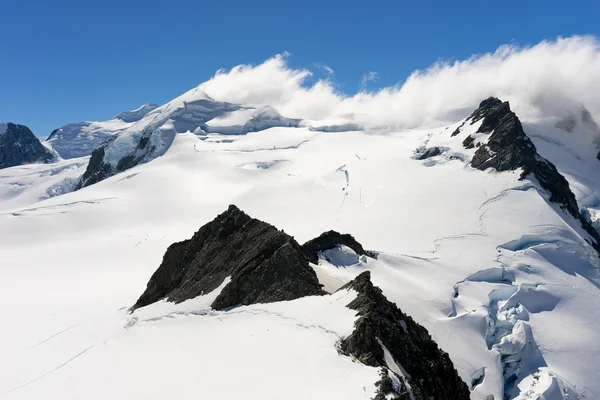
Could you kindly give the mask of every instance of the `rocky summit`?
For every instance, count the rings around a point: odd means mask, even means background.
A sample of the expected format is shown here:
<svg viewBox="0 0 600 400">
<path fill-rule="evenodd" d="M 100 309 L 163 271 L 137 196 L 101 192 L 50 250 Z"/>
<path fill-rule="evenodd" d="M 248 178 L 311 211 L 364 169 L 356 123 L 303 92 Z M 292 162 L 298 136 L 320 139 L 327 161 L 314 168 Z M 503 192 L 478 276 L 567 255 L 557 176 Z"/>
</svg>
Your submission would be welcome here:
<svg viewBox="0 0 600 400">
<path fill-rule="evenodd" d="M 37 163 L 46 163 L 55 159 L 54 155 L 40 143 L 39 139 L 35 136 L 27 126 L 10 123 L 0 123 L 0 169 L 26 164 Z"/>
<path fill-rule="evenodd" d="M 443 352 L 432 339 L 427 330 L 401 311 L 397 306 L 385 297 L 380 289 L 371 283 L 369 271 L 365 271 L 338 290 L 353 289 L 359 294 L 347 307 L 357 311 L 358 318 L 355 323 L 355 330 L 351 335 L 342 340 L 340 347 L 342 353 L 354 357 L 364 364 L 383 368 L 382 379 L 377 383 L 379 392 L 375 399 L 405 399 L 424 400 L 434 398 L 438 400 L 468 400 L 470 395 L 468 387 L 460 378 L 447 353 Z"/>
<path fill-rule="evenodd" d="M 290 300 L 313 295 L 325 295 L 314 271 L 309 264 L 309 258 L 318 257 L 319 252 L 344 244 L 359 254 L 367 253 L 352 236 L 329 231 L 301 246 L 289 235 L 266 223 L 250 217 L 232 204 L 227 210 L 205 225 L 191 239 L 171 245 L 165 254 L 162 263 L 148 283 L 146 290 L 133 307 L 134 309 L 148 305 L 162 299 L 174 302 L 181 302 L 215 290 L 230 276 L 229 281 L 221 290 L 211 305 L 213 309 L 221 310 L 236 306 Z M 358 294 L 346 307 L 358 311 L 353 333 L 339 341 L 339 352 L 369 366 L 380 368 L 381 379 L 376 383 L 377 393 L 375 400 L 381 400 L 389 398 L 423 400 L 433 398 L 441 400 L 460 400 L 469 398 L 469 389 L 458 375 L 448 355 L 439 348 L 425 329 L 388 300 L 370 281 L 370 271 L 365 271 L 337 291 L 352 290 Z"/>
<path fill-rule="evenodd" d="M 558 205 L 581 222 L 582 226 L 594 241 L 592 245 L 600 252 L 600 235 L 580 213 L 576 198 L 566 179 L 557 169 L 554 164 L 539 154 L 534 144 L 526 134 L 518 117 L 510 108 L 509 103 L 492 97 L 481 102 L 479 108 L 475 110 L 467 120 L 472 124 L 482 121 L 476 133 L 480 133 L 488 135 L 484 141 L 479 141 L 471 135 L 466 138 L 463 143 L 465 148 L 478 147 L 471 161 L 471 166 L 480 170 L 492 168 L 498 171 L 504 171 L 522 169 L 521 179 L 525 179 L 530 176 L 535 178 L 541 187 L 549 193 L 549 200 Z"/>
<path fill-rule="evenodd" d="M 304 296 L 324 294 L 315 272 L 308 264 L 308 260 L 302 248 L 291 236 L 266 223 L 250 217 L 232 204 L 227 210 L 212 221 L 200 228 L 191 239 L 171 245 L 165 254 L 162 263 L 152 276 L 145 291 L 133 307 L 135 309 L 165 299 L 175 302 L 181 302 L 212 291 L 222 284 L 227 277 L 231 279 L 212 304 L 213 309 L 222 309 L 242 304 L 245 305 L 295 299 Z"/>
</svg>

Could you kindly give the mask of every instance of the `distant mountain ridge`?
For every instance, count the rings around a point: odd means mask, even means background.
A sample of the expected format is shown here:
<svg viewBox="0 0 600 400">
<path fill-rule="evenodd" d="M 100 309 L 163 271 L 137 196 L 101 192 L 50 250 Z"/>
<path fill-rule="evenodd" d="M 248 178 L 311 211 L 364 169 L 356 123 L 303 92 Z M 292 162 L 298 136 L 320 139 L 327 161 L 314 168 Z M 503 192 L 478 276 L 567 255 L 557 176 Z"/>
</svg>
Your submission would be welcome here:
<svg viewBox="0 0 600 400">
<path fill-rule="evenodd" d="M 160 107 L 154 108 L 140 119 L 122 131 L 108 139 L 93 151 L 88 167 L 77 187 L 79 189 L 101 181 L 111 176 L 158 157 L 166 152 L 177 134 L 189 132 L 202 136 L 212 133 L 228 135 L 242 135 L 251 132 L 260 131 L 275 127 L 287 127 L 292 128 L 300 126 L 300 120 L 283 117 L 274 108 L 266 106 L 260 108 L 248 107 L 231 103 L 216 101 L 197 88 Z"/>
<path fill-rule="evenodd" d="M 10 123 L 0 123 L 0 169 L 26 164 L 35 163 L 47 163 L 53 161 L 56 157 L 50 150 L 43 146 L 39 140 L 31 131 L 27 126 Z"/>
<path fill-rule="evenodd" d="M 68 159 L 88 156 L 106 141 L 122 132 L 129 127 L 135 122 L 140 120 L 147 114 L 158 107 L 156 104 L 145 104 L 135 110 L 119 113 L 112 120 L 97 122 L 87 121 L 71 123 L 63 126 L 54 130 L 45 141 L 64 159 Z"/>
</svg>

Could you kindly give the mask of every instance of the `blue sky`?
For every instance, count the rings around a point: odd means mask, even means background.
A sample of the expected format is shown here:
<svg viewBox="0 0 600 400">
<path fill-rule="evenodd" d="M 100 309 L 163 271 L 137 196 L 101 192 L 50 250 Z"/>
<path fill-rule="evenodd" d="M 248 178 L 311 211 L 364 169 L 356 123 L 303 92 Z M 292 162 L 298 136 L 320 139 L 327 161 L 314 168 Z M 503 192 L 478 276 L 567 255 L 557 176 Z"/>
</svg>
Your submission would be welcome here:
<svg viewBox="0 0 600 400">
<path fill-rule="evenodd" d="M 274 55 L 286 51 L 290 52 L 289 62 L 292 67 L 306 67 L 319 73 L 318 65 L 327 65 L 335 71 L 333 78 L 342 92 L 353 93 L 360 89 L 363 75 L 376 71 L 378 79 L 369 83 L 370 90 L 403 82 L 414 69 L 425 68 L 439 59 L 463 59 L 473 54 L 493 51 L 501 44 L 533 45 L 541 40 L 576 34 L 598 35 L 599 1 L 580 1 L 575 5 L 565 1 L 369 1 L 225 1 L 89 1 L 3 0 L 0 4 L 0 13 L 3 17 L 0 43 L 0 121 L 10 121 L 27 125 L 39 136 L 47 136 L 53 129 L 70 122 L 108 119 L 119 112 L 136 108 L 145 102 L 164 103 L 211 77 L 218 68 L 229 68 L 242 63 L 257 64 Z"/>
</svg>

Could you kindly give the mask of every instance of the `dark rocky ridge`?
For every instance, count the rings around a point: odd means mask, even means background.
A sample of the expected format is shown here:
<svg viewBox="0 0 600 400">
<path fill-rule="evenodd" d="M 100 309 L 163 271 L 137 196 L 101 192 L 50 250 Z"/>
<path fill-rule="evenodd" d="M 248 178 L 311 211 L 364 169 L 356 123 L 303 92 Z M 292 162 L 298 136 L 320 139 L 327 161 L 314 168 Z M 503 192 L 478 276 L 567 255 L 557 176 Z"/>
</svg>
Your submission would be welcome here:
<svg viewBox="0 0 600 400">
<path fill-rule="evenodd" d="M 521 123 L 515 113 L 511 110 L 508 102 L 503 102 L 496 98 L 491 97 L 481 103 L 479 107 L 469 118 L 472 124 L 484 120 L 476 133 L 491 133 L 486 143 L 478 147 L 471 161 L 471 166 L 481 170 L 492 168 L 498 171 L 504 171 L 522 169 L 521 179 L 525 179 L 529 176 L 533 176 L 544 190 L 550 194 L 549 200 L 558 205 L 581 222 L 582 227 L 594 239 L 593 247 L 600 252 L 600 235 L 581 214 L 574 194 L 570 189 L 568 182 L 550 161 L 539 155 L 534 144 L 525 133 Z M 467 148 L 473 148 L 475 139 L 469 135 L 462 144 Z"/>
<path fill-rule="evenodd" d="M 310 262 L 314 264 L 318 263 L 318 253 L 327 250 L 334 248 L 340 245 L 344 245 L 350 248 L 359 255 L 369 255 L 363 248 L 361 244 L 354 239 L 354 237 L 349 234 L 341 234 L 335 231 L 331 230 L 311 240 L 302 245 L 304 251 Z"/>
<path fill-rule="evenodd" d="M 226 277 L 232 277 L 211 305 L 215 309 L 224 309 L 238 305 L 289 300 L 312 295 L 325 295 L 313 269 L 309 265 L 307 254 L 314 256 L 320 251 L 342 244 L 352 247 L 357 253 L 365 254 L 362 246 L 349 235 L 343 235 L 333 231 L 327 232 L 301 246 L 289 235 L 264 222 L 251 218 L 232 204 L 227 210 L 205 225 L 188 240 L 172 244 L 166 252 L 161 265 L 152 276 L 145 291 L 132 308 L 136 309 L 162 299 L 179 302 L 210 292 L 222 284 Z M 369 272 L 364 272 L 341 289 L 353 289 L 359 294 L 347 307 L 358 311 L 354 332 L 339 343 L 339 351 L 367 365 L 380 368 L 381 379 L 376 384 L 378 391 L 375 400 L 383 400 L 392 395 L 397 399 L 409 399 L 408 384 L 416 400 L 426 400 L 432 397 L 439 400 L 451 399 L 460 400 L 469 398 L 468 388 L 459 378 L 447 354 L 440 350 L 425 329 L 403 313 L 383 296 L 382 291 L 371 284 Z M 388 349 L 395 360 L 410 376 L 400 376 L 391 371 L 386 363 L 382 344 Z"/>
<path fill-rule="evenodd" d="M 78 190 L 82 188 L 99 182 L 115 174 L 115 169 L 109 164 L 103 162 L 105 151 L 105 146 L 101 146 L 92 152 L 90 159 L 86 168 L 86 170 L 76 186 L 75 190 Z"/>
<path fill-rule="evenodd" d="M 206 122 L 232 111 L 240 109 L 239 105 L 225 102 L 221 102 L 208 98 L 200 98 L 200 99 L 188 102 L 167 112 L 168 108 L 155 115 L 151 122 L 144 126 L 138 138 L 118 151 L 124 155 L 114 165 L 105 160 L 105 155 L 111 148 L 119 135 L 130 134 L 130 131 L 124 131 L 119 134 L 108 139 L 92 152 L 92 157 L 84 175 L 77 186 L 76 190 L 99 182 L 105 179 L 143 163 L 148 162 L 161 155 L 167 150 L 178 133 L 193 132 L 197 133 L 207 130 Z M 133 112 L 119 114 L 115 118 L 130 120 L 139 117 L 141 121 L 146 114 L 155 110 L 154 105 L 147 105 Z M 154 137 L 162 146 L 152 145 Z M 173 122 L 172 126 L 166 126 L 169 119 Z"/>
<path fill-rule="evenodd" d="M 83 188 L 99 182 L 118 173 L 134 167 L 142 162 L 155 151 L 155 146 L 150 144 L 150 137 L 153 132 L 149 129 L 145 129 L 142 134 L 135 148 L 128 154 L 122 157 L 118 162 L 116 167 L 104 161 L 105 154 L 105 150 L 117 138 L 116 136 L 108 140 L 92 152 L 90 159 L 85 172 L 79 182 L 75 190 Z"/>
<path fill-rule="evenodd" d="M 354 357 L 366 365 L 383 368 L 382 380 L 377 383 L 379 390 L 376 400 L 383 400 L 389 395 L 399 399 L 409 399 L 406 383 L 408 383 L 416 400 L 424 400 L 432 398 L 439 400 L 468 400 L 470 396 L 469 390 L 456 371 L 447 353 L 443 352 L 432 339 L 425 328 L 416 323 L 412 318 L 406 315 L 383 295 L 381 289 L 374 287 L 370 280 L 370 272 L 366 271 L 338 290 L 353 289 L 359 294 L 347 307 L 357 311 L 359 317 L 355 322 L 355 331 L 341 342 L 340 351 L 344 354 Z M 402 388 L 395 388 L 391 380 L 382 345 L 386 347 L 398 365 L 406 371 L 410 377 L 404 378 L 397 376 L 400 382 L 404 382 Z"/>
<path fill-rule="evenodd" d="M 163 261 L 148 283 L 146 290 L 134 305 L 133 309 L 145 306 L 165 298 L 170 301 L 181 302 L 215 290 L 230 275 L 231 280 L 213 302 L 212 308 L 221 309 L 234 306 L 296 299 L 304 296 L 325 294 L 301 246 L 289 235 L 264 222 L 251 218 L 232 204 L 227 211 L 205 225 L 188 240 L 171 245 L 165 253 Z"/>
<path fill-rule="evenodd" d="M 55 157 L 52 152 L 43 146 L 39 140 L 31 131 L 27 126 L 10 123 L 6 123 L 6 132 L 0 134 L 0 169 L 26 164 L 37 163 L 45 163 L 53 161 Z"/>
</svg>

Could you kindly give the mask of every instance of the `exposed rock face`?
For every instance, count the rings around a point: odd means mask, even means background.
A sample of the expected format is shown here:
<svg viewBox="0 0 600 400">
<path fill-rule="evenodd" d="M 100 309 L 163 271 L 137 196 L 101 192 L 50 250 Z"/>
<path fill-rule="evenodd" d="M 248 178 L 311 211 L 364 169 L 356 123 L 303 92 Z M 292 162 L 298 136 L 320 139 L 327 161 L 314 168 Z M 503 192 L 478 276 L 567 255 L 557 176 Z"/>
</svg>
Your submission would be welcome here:
<svg viewBox="0 0 600 400">
<path fill-rule="evenodd" d="M 101 181 L 106 178 L 115 174 L 115 169 L 109 164 L 103 162 L 105 151 L 105 147 L 101 146 L 92 152 L 92 154 L 86 170 L 76 186 L 75 190 L 79 190 L 83 187 L 91 185 Z"/>
<path fill-rule="evenodd" d="M 125 113 L 119 114 L 116 118 L 130 121 L 138 117 L 140 113 L 144 114 L 135 124 L 113 135 L 92 152 L 92 158 L 83 177 L 76 188 L 79 189 L 96 183 L 118 173 L 154 159 L 164 154 L 169 148 L 178 133 L 192 132 L 198 134 L 203 133 L 207 121 L 233 111 L 238 110 L 240 106 L 230 103 L 215 101 L 207 97 L 191 101 L 174 101 L 176 104 L 153 108 L 155 105 L 147 105 L 133 112 L 135 116 Z"/>
<path fill-rule="evenodd" d="M 479 108 L 469 117 L 471 124 L 483 120 L 477 133 L 491 133 L 485 143 L 481 144 L 475 153 L 471 161 L 471 166 L 481 170 L 493 168 L 499 171 L 522 169 L 521 179 L 525 179 L 531 175 L 539 182 L 540 186 L 550 194 L 549 200 L 557 204 L 581 222 L 582 226 L 594 240 L 593 246 L 600 251 L 600 235 L 581 214 L 574 194 L 570 189 L 568 182 L 550 161 L 539 155 L 535 146 L 525 133 L 518 117 L 510 109 L 509 102 L 502 102 L 495 98 L 489 98 L 481 103 Z M 475 140 L 471 137 L 467 137 L 466 141 L 471 138 L 470 143 L 463 143 L 468 149 Z"/>
<path fill-rule="evenodd" d="M 437 146 L 433 147 L 425 148 L 419 148 L 414 157 L 414 158 L 418 160 L 423 160 L 440 155 L 445 151 L 445 149 Z"/>
<path fill-rule="evenodd" d="M 139 308 L 163 299 L 175 302 L 181 302 L 215 290 L 229 275 L 232 279 L 223 289 L 211 306 L 217 310 L 241 304 L 245 305 L 295 299 L 304 296 L 325 294 L 300 245 L 290 236 L 266 223 L 250 217 L 233 205 L 215 219 L 202 227 L 191 239 L 171 245 L 165 254 L 161 265 L 152 276 L 145 291 L 132 308 Z"/>
<path fill-rule="evenodd" d="M 190 239 L 171 245 L 166 252 L 161 265 L 152 276 L 145 291 L 131 309 L 142 307 L 162 299 L 179 302 L 210 292 L 220 286 L 227 277 L 232 277 L 213 302 L 212 308 L 223 309 L 238 305 L 290 300 L 306 296 L 326 294 L 321 288 L 314 271 L 309 265 L 306 252 L 316 256 L 318 251 L 340 244 L 350 246 L 358 253 L 364 253 L 363 247 L 350 236 L 331 231 L 320 236 L 301 247 L 292 237 L 264 222 L 251 218 L 232 204 L 227 211 L 205 225 Z M 369 272 L 364 272 L 341 289 L 353 289 L 358 295 L 347 307 L 358 312 L 354 332 L 340 342 L 339 351 L 367 365 L 381 368 L 381 378 L 376 384 L 378 391 L 376 400 L 391 398 L 425 400 L 432 398 L 439 400 L 460 400 L 469 398 L 469 390 L 458 376 L 447 354 L 440 350 L 425 329 L 403 313 L 383 296 L 382 291 L 371 284 Z"/>
<path fill-rule="evenodd" d="M 340 245 L 344 245 L 350 248 L 360 255 L 366 255 L 367 253 L 363 248 L 361 244 L 354 239 L 355 238 L 348 234 L 341 234 L 332 230 L 322 234 L 318 237 L 311 240 L 302 245 L 304 251 L 310 262 L 315 264 L 318 263 L 318 253 L 322 251 L 328 250 Z"/>
<path fill-rule="evenodd" d="M 51 151 L 44 147 L 27 126 L 10 123 L 0 123 L 0 169 L 26 164 L 35 163 L 46 163 L 56 159 Z"/>
<path fill-rule="evenodd" d="M 434 398 L 438 400 L 468 400 L 470 396 L 468 387 L 459 377 L 447 353 L 443 352 L 431 338 L 426 329 L 418 324 L 410 317 L 406 315 L 384 296 L 379 288 L 373 286 L 370 280 L 370 272 L 366 271 L 339 290 L 352 289 L 359 294 L 347 307 L 357 310 L 359 318 L 355 321 L 355 331 L 341 342 L 340 349 L 342 353 L 353 356 L 366 365 L 383 368 L 382 380 L 377 383 L 379 390 L 376 400 L 383 399 L 390 395 L 394 398 L 409 399 L 410 391 L 416 400 Z M 386 349 L 393 360 L 392 364 L 385 353 Z M 395 379 L 401 385 L 393 385 Z"/>
</svg>

